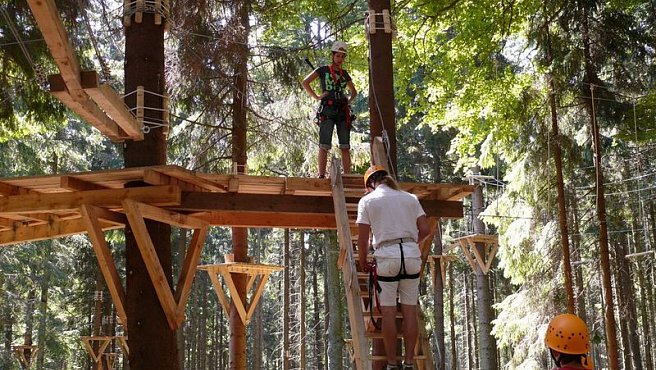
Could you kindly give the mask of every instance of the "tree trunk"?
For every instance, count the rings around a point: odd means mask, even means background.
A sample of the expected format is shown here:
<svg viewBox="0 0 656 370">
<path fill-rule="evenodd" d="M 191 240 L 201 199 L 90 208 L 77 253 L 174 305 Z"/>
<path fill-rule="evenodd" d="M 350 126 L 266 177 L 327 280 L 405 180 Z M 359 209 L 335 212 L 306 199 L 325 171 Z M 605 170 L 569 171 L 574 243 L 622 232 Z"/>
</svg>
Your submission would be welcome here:
<svg viewBox="0 0 656 370">
<path fill-rule="evenodd" d="M 469 274 L 465 271 L 463 274 L 463 280 L 464 284 L 463 288 L 464 314 L 464 328 L 466 348 L 467 369 L 475 369 L 474 352 L 473 344 L 475 341 L 472 328 L 473 324 L 473 310 L 470 305 L 470 285 Z"/>
<path fill-rule="evenodd" d="M 585 98 L 583 102 L 590 118 L 590 129 L 594 154 L 597 212 L 597 220 L 599 227 L 599 251 L 602 279 L 602 288 L 604 299 L 604 317 L 609 370 L 619 370 L 617 341 L 616 334 L 616 324 L 614 314 L 614 302 L 612 290 L 608 234 L 602 164 L 598 122 L 596 118 L 594 95 L 595 84 L 600 85 L 600 82 L 592 63 L 588 25 L 589 17 L 589 10 L 584 2 L 579 0 L 578 4 L 581 11 L 581 16 L 583 52 L 585 67 L 585 74 L 584 81 L 589 85 L 589 90 L 584 89 Z"/>
<path fill-rule="evenodd" d="M 130 345 L 129 361 L 132 369 L 146 369 L 175 370 L 179 369 L 178 355 L 176 343 L 176 331 L 171 329 L 158 299 L 130 227 L 126 224 L 126 268 L 127 272 L 126 307 Z M 143 86 L 146 93 L 144 97 L 144 105 L 149 108 L 144 110 L 144 120 L 152 122 L 161 122 L 163 102 L 162 97 L 165 92 L 164 51 L 164 25 L 155 25 L 153 13 L 144 13 L 142 23 L 137 23 L 133 16 L 125 31 L 125 74 L 126 104 L 131 108 L 136 108 L 136 91 L 138 86 Z M 124 153 L 125 167 L 134 167 L 166 164 L 166 139 L 162 127 L 153 127 L 142 141 L 127 140 L 124 145 Z M 169 225 L 153 221 L 146 221 L 147 228 L 168 283 L 172 287 L 172 279 L 170 229 Z M 144 186 L 143 182 L 128 183 L 125 187 Z"/>
<path fill-rule="evenodd" d="M 649 297 L 647 284 L 648 284 L 643 271 L 644 266 L 643 261 L 638 261 L 636 270 L 636 274 L 638 277 L 638 281 L 640 288 L 640 312 L 643 335 L 643 348 L 645 348 L 645 363 L 647 369 L 653 369 L 654 367 L 653 353 L 654 349 L 652 339 L 651 341 L 652 333 L 651 335 L 652 329 L 650 323 L 650 317 L 648 307 Z"/>
<path fill-rule="evenodd" d="M 572 278 L 572 269 L 570 259 L 570 254 L 568 224 L 563 175 L 562 166 L 562 155 L 561 151 L 562 141 L 559 131 L 558 122 L 557 104 L 556 100 L 557 92 L 555 83 L 552 75 L 547 73 L 546 77 L 550 89 L 549 102 L 551 117 L 551 134 L 554 140 L 553 153 L 556 171 L 556 181 L 559 215 L 560 240 L 563 254 L 563 266 L 564 284 L 567 300 L 567 309 L 568 313 L 575 314 L 575 299 Z M 549 28 L 547 23 L 546 27 L 547 39 L 547 64 L 551 65 L 551 48 L 550 43 Z"/>
<path fill-rule="evenodd" d="M 25 302 L 25 330 L 23 338 L 23 344 L 27 346 L 32 346 L 33 342 L 33 337 L 34 311 L 34 305 L 36 298 L 36 288 L 30 288 L 27 298 Z M 28 364 L 32 361 L 32 349 L 26 349 L 23 353 Z M 20 365 L 22 369 L 28 369 L 27 364 L 23 364 L 21 361 Z M 34 275 L 32 281 L 36 280 Z"/>
<path fill-rule="evenodd" d="M 481 370 L 497 370 L 497 352 L 496 341 L 492 334 L 492 322 L 494 318 L 492 310 L 492 301 L 490 289 L 489 276 L 483 273 L 483 272 L 478 264 L 475 272 L 476 278 L 476 294 L 478 310 L 479 336 L 479 365 Z M 475 234 L 485 234 L 485 227 L 482 221 L 478 217 L 483 209 L 483 196 L 481 186 L 476 186 L 472 195 L 472 200 L 474 231 Z M 481 255 L 485 255 L 485 245 L 480 245 L 476 242 L 476 247 Z"/>
<path fill-rule="evenodd" d="M 616 248 L 618 252 L 617 259 L 620 270 L 619 273 L 619 284 L 622 288 L 622 295 L 618 294 L 621 306 L 625 314 L 621 316 L 626 323 L 628 330 L 631 334 L 629 338 L 629 345 L 633 369 L 642 369 L 642 356 L 640 348 L 640 337 L 638 327 L 638 316 L 636 304 L 636 293 L 634 287 L 630 262 L 625 257 L 627 253 L 627 245 L 620 242 Z M 640 240 L 639 232 L 633 232 L 636 251 L 643 250 L 642 244 Z M 638 214 L 634 214 L 631 220 L 633 230 L 638 230 L 639 227 L 637 221 Z M 627 346 L 624 351 L 627 352 Z M 629 237 L 627 235 L 627 243 Z"/>
<path fill-rule="evenodd" d="M 39 319 L 37 331 L 39 353 L 37 353 L 36 370 L 42 370 L 44 367 L 44 362 L 47 343 L 47 339 L 48 307 L 48 297 L 50 282 L 50 270 L 44 263 L 43 276 L 40 286 L 41 290 L 40 294 L 39 311 Z M 51 256 L 52 242 L 48 243 L 45 261 L 49 261 Z"/>
<path fill-rule="evenodd" d="M 252 330 L 253 342 L 252 352 L 254 355 L 252 359 L 253 361 L 252 366 L 253 370 L 262 370 L 262 358 L 264 353 L 263 328 L 262 305 L 260 303 L 255 309 L 253 323 L 253 332 Z M 263 243 L 262 228 L 257 228 L 257 241 L 255 245 L 257 247 L 254 254 L 255 263 L 261 263 L 261 255 L 263 248 Z"/>
<path fill-rule="evenodd" d="M 457 370 L 458 359 L 456 349 L 456 342 L 455 319 L 455 307 L 454 286 L 453 267 L 453 263 L 450 263 L 448 268 L 449 284 L 449 304 L 450 310 L 449 315 L 450 319 L 451 359 L 451 370 Z"/>
<path fill-rule="evenodd" d="M 629 342 L 630 341 L 629 336 L 630 336 L 627 321 L 623 320 L 620 320 L 619 325 L 620 338 L 621 340 L 623 351 L 621 352 L 623 364 L 623 369 L 628 370 L 632 370 L 633 368 L 631 362 L 631 348 Z M 623 298 L 621 298 L 620 292 L 624 293 L 623 290 L 623 282 L 621 276 L 622 272 L 620 270 L 622 268 L 619 263 L 616 266 L 616 275 L 618 280 L 615 286 L 616 292 L 619 298 L 618 307 L 620 316 L 622 317 L 627 314 L 626 309 L 626 305 Z"/>
<path fill-rule="evenodd" d="M 299 233 L 300 244 L 299 261 L 299 293 L 300 307 L 299 314 L 300 336 L 299 341 L 300 361 L 299 365 L 301 369 L 305 369 L 307 364 L 305 347 L 306 339 L 306 324 L 305 320 L 306 308 L 306 301 L 305 270 L 306 266 L 305 255 L 305 233 L 301 230 Z"/>
<path fill-rule="evenodd" d="M 327 310 L 329 319 L 328 328 L 328 369 L 333 370 L 343 370 L 344 342 L 344 305 L 342 301 L 343 296 L 340 284 L 340 272 L 337 266 L 337 262 L 339 251 L 339 245 L 337 241 L 336 231 L 326 232 L 327 238 L 326 274 L 326 292 Z"/>
<path fill-rule="evenodd" d="M 387 33 L 382 29 L 377 28 L 375 33 L 368 34 L 370 44 L 369 49 L 369 60 L 371 61 L 369 71 L 369 108 L 371 127 L 370 132 L 371 138 L 383 136 L 384 131 L 389 141 L 389 165 L 395 175 L 397 171 L 397 162 L 396 153 L 397 149 L 396 138 L 395 111 L 393 77 L 392 33 Z M 379 14 L 385 10 L 390 11 L 390 0 L 368 0 L 369 9 Z M 383 23 L 382 15 L 376 15 L 376 28 Z M 371 13 L 369 17 L 375 17 Z"/>
<path fill-rule="evenodd" d="M 250 0 L 240 0 L 233 2 L 236 23 L 241 32 L 237 32 L 235 46 L 236 51 L 234 57 L 234 85 L 232 105 L 232 159 L 237 173 L 246 174 L 247 152 L 247 134 L 248 126 L 247 122 L 248 100 L 248 58 L 249 54 L 248 45 L 250 30 L 249 18 L 250 6 Z M 234 296 L 230 309 L 230 370 L 241 370 L 246 369 L 247 362 L 246 349 L 246 328 L 239 315 L 234 304 Z M 248 228 L 232 228 L 234 262 L 248 262 Z M 233 274 L 233 280 L 240 299 L 246 303 L 247 290 L 246 292 L 247 274 Z"/>
<path fill-rule="evenodd" d="M 283 306 L 283 339 L 282 354 L 283 370 L 290 370 L 290 289 L 290 229 L 284 229 L 284 266 L 286 267 L 284 271 Z"/>
<path fill-rule="evenodd" d="M 320 370 L 324 369 L 323 355 L 324 353 L 324 345 L 323 326 L 321 323 L 320 312 L 323 312 L 321 302 L 321 298 L 318 289 L 318 276 L 319 272 L 317 268 L 319 264 L 319 254 L 320 248 L 313 248 L 312 277 L 313 310 L 313 321 L 311 326 L 316 329 L 313 330 L 315 339 L 314 344 L 314 353 L 316 366 L 315 369 Z"/>
<path fill-rule="evenodd" d="M 571 226 L 572 224 L 572 258 L 575 263 L 581 261 L 580 250 L 580 237 L 578 211 L 578 202 L 575 195 L 567 198 L 570 200 L 571 210 L 570 215 L 572 219 Z M 583 280 L 583 275 L 580 267 L 575 271 L 577 314 L 584 322 L 588 322 L 587 317 L 585 293 L 585 286 Z"/>
<path fill-rule="evenodd" d="M 444 283 L 442 280 L 441 265 L 438 259 L 435 263 L 435 273 L 433 277 L 433 283 L 434 289 L 433 293 L 434 307 L 434 320 L 435 318 L 434 333 L 437 344 L 437 353 L 435 357 L 435 365 L 437 370 L 444 370 L 446 361 L 445 360 L 446 355 L 445 342 L 444 309 Z M 437 226 L 437 231 L 434 238 L 435 252 L 436 255 L 443 255 L 443 249 L 441 233 L 441 225 L 438 221 Z"/>
<path fill-rule="evenodd" d="M 183 265 L 186 254 L 186 247 L 188 239 L 188 234 L 186 228 L 179 228 L 178 231 L 177 253 L 176 254 L 177 258 L 176 263 L 177 276 L 179 276 L 181 270 Z M 176 346 L 179 354 L 178 358 L 179 368 L 184 370 L 185 366 L 185 334 L 184 325 L 176 332 Z"/>
<path fill-rule="evenodd" d="M 9 294 L 13 292 L 13 284 L 11 280 L 13 278 L 6 279 L 4 274 L 0 274 L 0 279 L 4 279 L 3 285 L 4 287 L 2 301 L 2 315 L 4 347 L 3 356 L 0 360 L 3 369 L 10 369 L 12 358 L 13 326 L 14 318 L 12 311 L 11 299 Z"/>
</svg>

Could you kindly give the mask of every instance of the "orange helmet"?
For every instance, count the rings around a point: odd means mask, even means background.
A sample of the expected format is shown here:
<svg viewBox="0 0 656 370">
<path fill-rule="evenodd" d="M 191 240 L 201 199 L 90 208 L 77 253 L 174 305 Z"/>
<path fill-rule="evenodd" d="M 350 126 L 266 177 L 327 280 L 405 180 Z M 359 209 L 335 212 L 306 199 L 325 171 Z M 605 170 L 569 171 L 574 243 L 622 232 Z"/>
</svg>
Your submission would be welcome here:
<svg viewBox="0 0 656 370">
<path fill-rule="evenodd" d="M 370 177 L 374 174 L 378 172 L 385 172 L 385 174 L 389 174 L 386 168 L 380 165 L 374 165 L 367 169 L 364 175 L 364 184 L 366 189 L 368 186 L 368 181 Z"/>
<path fill-rule="evenodd" d="M 577 355 L 578 354 L 587 356 L 589 354 L 590 340 L 588 328 L 584 321 L 577 316 L 572 314 L 562 314 L 555 317 L 550 321 L 545 337 L 545 344 L 550 348 L 561 353 Z M 584 366 L 592 366 L 591 359 L 586 357 Z"/>
</svg>

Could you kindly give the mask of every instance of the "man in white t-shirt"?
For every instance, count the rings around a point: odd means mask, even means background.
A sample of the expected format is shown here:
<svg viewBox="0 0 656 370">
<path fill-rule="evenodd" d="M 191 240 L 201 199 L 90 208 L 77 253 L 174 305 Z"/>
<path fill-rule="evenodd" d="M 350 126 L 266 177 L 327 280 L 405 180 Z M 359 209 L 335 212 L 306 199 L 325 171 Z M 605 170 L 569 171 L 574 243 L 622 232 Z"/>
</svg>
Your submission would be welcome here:
<svg viewBox="0 0 656 370">
<path fill-rule="evenodd" d="M 369 247 L 369 234 L 373 234 L 374 255 L 377 265 L 376 270 L 381 291 L 379 295 L 382 315 L 382 335 L 388 364 L 386 369 L 396 369 L 396 316 L 398 295 L 403 316 L 404 356 L 403 369 L 413 369 L 414 348 L 417 340 L 418 330 L 416 306 L 418 298 L 419 274 L 421 267 L 421 253 L 417 244 L 428 236 L 430 231 L 425 213 L 416 196 L 401 190 L 396 182 L 382 166 L 373 166 L 367 170 L 364 176 L 365 187 L 368 193 L 359 201 L 357 219 L 358 229 L 358 250 L 359 264 L 363 271 L 367 270 L 367 255 Z"/>
</svg>

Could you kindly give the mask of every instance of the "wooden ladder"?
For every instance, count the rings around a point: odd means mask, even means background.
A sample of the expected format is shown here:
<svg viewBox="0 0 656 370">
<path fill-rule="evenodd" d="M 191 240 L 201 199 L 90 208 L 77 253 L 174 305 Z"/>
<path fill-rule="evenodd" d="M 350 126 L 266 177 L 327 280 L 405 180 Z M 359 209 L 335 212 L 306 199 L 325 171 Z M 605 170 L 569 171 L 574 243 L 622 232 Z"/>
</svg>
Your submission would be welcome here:
<svg viewBox="0 0 656 370">
<path fill-rule="evenodd" d="M 368 273 L 360 271 L 357 262 L 357 238 L 352 237 L 358 233 L 355 221 L 357 214 L 357 204 L 363 194 L 362 175 L 341 175 L 339 161 L 333 158 L 330 176 L 340 250 L 338 265 L 341 271 L 346 293 L 352 339 L 346 341 L 352 361 L 357 370 L 383 369 L 386 363 L 382 341 L 382 334 L 376 326 L 380 327 L 381 313 L 376 307 L 371 313 L 371 304 L 368 292 Z M 425 329 L 423 312 L 418 308 L 419 328 L 418 342 L 415 348 L 415 369 L 434 369 L 430 343 Z M 398 335 L 398 362 L 401 363 L 402 335 Z M 397 317 L 397 327 L 401 328 L 402 317 L 399 310 Z"/>
</svg>

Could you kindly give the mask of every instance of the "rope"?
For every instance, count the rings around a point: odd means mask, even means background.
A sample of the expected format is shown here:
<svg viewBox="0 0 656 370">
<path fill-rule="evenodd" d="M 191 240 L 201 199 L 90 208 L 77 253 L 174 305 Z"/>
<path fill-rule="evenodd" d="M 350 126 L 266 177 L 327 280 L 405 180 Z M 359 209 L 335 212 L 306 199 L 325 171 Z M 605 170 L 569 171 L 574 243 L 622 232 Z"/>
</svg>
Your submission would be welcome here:
<svg viewBox="0 0 656 370">
<path fill-rule="evenodd" d="M 97 58 L 100 65 L 103 76 L 106 80 L 111 80 L 111 71 L 104 59 L 101 55 L 98 45 L 98 43 L 93 32 L 93 30 L 89 21 L 86 8 L 82 0 L 77 0 L 84 22 Z"/>
<path fill-rule="evenodd" d="M 12 21 L 10 16 L 5 8 L 2 8 L 2 13 L 6 23 L 10 29 L 23 53 L 26 59 L 33 70 L 38 84 L 43 90 L 47 89 L 48 84 L 46 75 L 42 68 L 36 66 L 32 59 L 27 47 L 20 36 Z"/>
</svg>

